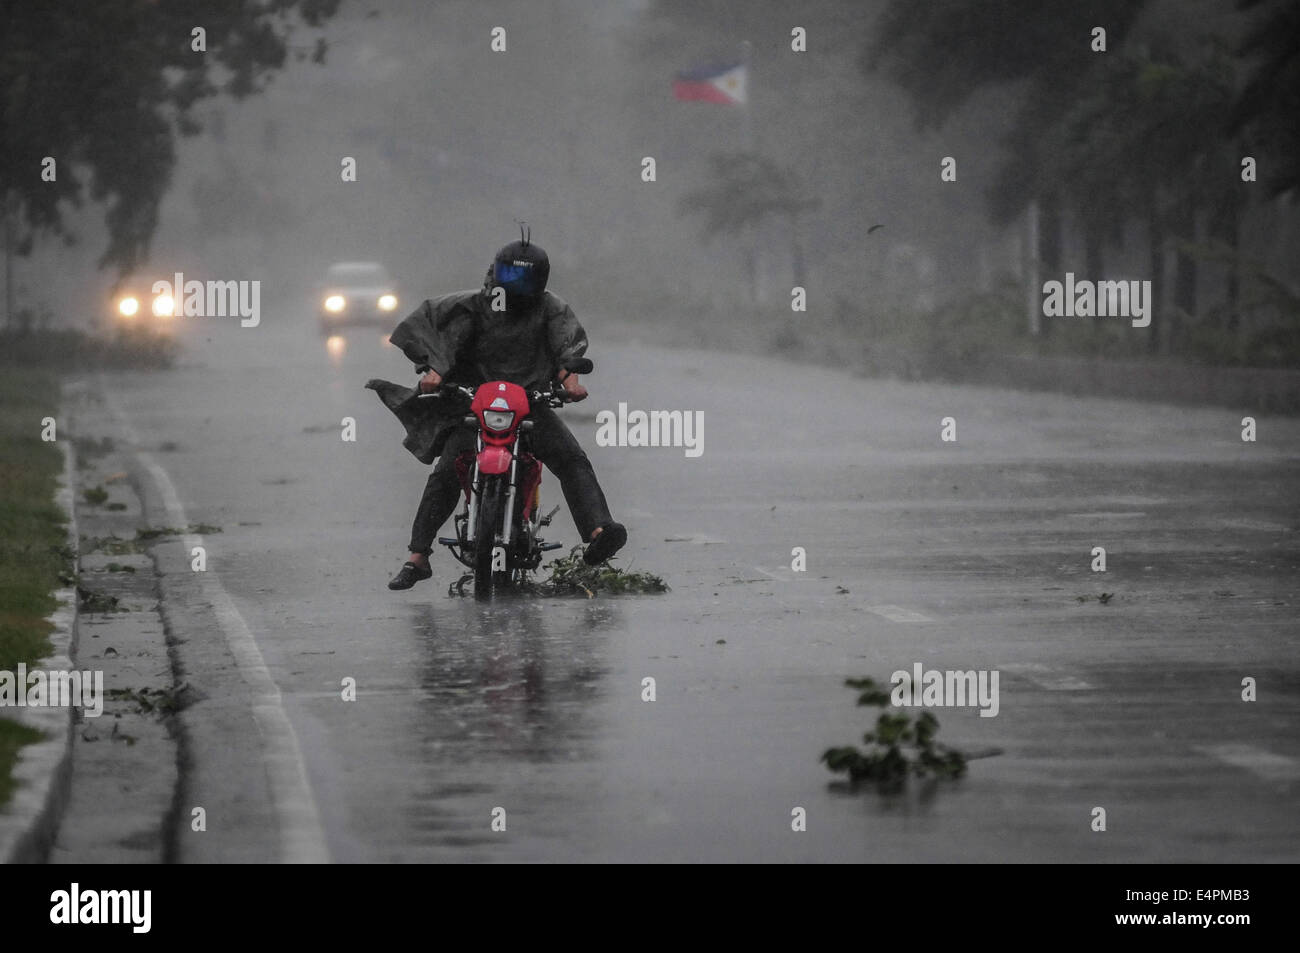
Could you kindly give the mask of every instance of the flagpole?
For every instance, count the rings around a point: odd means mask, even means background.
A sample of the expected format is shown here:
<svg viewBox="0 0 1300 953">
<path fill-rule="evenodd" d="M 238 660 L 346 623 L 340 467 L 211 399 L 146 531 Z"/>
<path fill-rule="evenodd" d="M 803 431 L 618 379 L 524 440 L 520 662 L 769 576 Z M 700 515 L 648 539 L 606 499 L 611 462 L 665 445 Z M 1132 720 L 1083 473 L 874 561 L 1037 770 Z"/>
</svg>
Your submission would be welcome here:
<svg viewBox="0 0 1300 953">
<path fill-rule="evenodd" d="M 751 103 L 753 86 L 752 57 L 752 44 L 748 39 L 741 42 L 741 60 L 745 85 L 745 101 L 741 104 L 742 114 L 742 124 L 744 149 L 751 153 L 755 151 L 755 146 L 753 116 Z"/>
<path fill-rule="evenodd" d="M 741 61 L 744 80 L 744 100 L 740 106 L 742 113 L 742 139 L 744 151 L 752 156 L 757 150 L 752 101 L 753 87 L 752 54 L 753 44 L 747 39 L 741 42 Z M 765 304 L 766 294 L 762 273 L 759 236 L 752 228 L 749 235 L 748 264 L 751 280 L 751 295 L 755 306 Z"/>
</svg>

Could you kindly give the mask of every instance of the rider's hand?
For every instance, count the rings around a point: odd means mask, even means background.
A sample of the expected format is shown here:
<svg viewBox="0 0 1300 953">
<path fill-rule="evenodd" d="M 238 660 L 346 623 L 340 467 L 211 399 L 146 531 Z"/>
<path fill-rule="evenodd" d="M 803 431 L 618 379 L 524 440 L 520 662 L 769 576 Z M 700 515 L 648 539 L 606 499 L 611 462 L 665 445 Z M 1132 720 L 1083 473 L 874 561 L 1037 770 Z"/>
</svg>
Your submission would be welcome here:
<svg viewBox="0 0 1300 953">
<path fill-rule="evenodd" d="M 562 382 L 562 387 L 569 396 L 571 400 L 575 402 L 583 400 L 588 396 L 588 391 L 580 384 L 578 375 L 571 373 L 566 376 Z"/>
<path fill-rule="evenodd" d="M 418 388 L 421 393 L 432 393 L 439 387 L 442 381 L 442 377 L 434 370 L 430 369 L 419 381 Z"/>
</svg>

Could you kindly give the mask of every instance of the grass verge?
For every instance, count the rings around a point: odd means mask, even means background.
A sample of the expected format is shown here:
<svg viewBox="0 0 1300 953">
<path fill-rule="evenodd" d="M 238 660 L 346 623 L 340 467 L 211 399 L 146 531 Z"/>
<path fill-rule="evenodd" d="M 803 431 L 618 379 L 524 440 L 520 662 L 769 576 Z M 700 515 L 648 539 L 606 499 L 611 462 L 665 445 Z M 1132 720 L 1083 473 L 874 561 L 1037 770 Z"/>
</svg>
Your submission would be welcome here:
<svg viewBox="0 0 1300 953">
<path fill-rule="evenodd" d="M 35 664 L 52 650 L 47 636 L 52 626 L 45 620 L 57 606 L 53 593 L 70 580 L 71 568 L 63 514 L 54 502 L 57 478 L 62 469 L 62 457 L 55 443 L 41 440 L 42 418 L 57 416 L 59 393 L 55 378 L 47 373 L 7 368 L 0 378 L 0 671 L 14 672 L 18 663 Z M 11 771 L 20 746 L 39 740 L 40 734 L 5 717 L 0 707 L 0 808 L 11 794 Z"/>
</svg>

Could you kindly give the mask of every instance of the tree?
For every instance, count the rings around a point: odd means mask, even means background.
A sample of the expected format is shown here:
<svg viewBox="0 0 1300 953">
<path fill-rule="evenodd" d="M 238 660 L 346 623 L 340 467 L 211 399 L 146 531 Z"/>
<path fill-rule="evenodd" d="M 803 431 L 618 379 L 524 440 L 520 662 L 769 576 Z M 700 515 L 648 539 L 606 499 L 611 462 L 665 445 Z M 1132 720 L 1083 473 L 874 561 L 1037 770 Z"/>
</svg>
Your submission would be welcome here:
<svg viewBox="0 0 1300 953">
<path fill-rule="evenodd" d="M 1270 196 L 1286 196 L 1294 201 L 1300 194 L 1300 29 L 1300 0 L 1238 0 L 1237 8 L 1244 11 L 1264 9 L 1264 13 L 1255 20 L 1240 47 L 1240 54 L 1254 60 L 1254 66 L 1233 106 L 1230 131 L 1253 143 L 1268 160 L 1262 163 Z"/>
<path fill-rule="evenodd" d="M 1196 241 L 1197 215 L 1222 216 L 1225 206 L 1239 202 L 1233 143 L 1222 136 L 1233 95 L 1233 71 L 1220 44 L 1208 39 L 1199 55 L 1190 63 L 1172 49 L 1153 51 L 1145 46 L 1114 53 L 1090 90 L 1073 103 L 1040 137 L 1044 153 L 1054 159 L 1035 170 L 1034 189 L 1058 194 L 1076 212 L 1086 239 L 1089 274 L 1100 275 L 1102 248 L 1119 241 L 1129 220 L 1141 221 L 1147 233 L 1155 300 L 1163 300 L 1164 259 L 1169 238 L 1176 239 L 1173 323 L 1196 313 L 1197 265 L 1189 249 Z M 1011 202 L 1009 194 L 1024 184 L 1004 180 L 998 185 L 1004 205 Z M 1152 325 L 1149 341 L 1153 350 L 1158 342 L 1158 324 Z"/>
<path fill-rule="evenodd" d="M 1011 117 L 1002 137 L 1007 155 L 990 198 L 993 221 L 1003 225 L 1012 221 L 1032 204 L 1041 211 L 1036 256 L 1048 273 L 1059 269 L 1064 198 L 1054 181 L 1040 173 L 1052 157 L 1045 147 L 1045 132 L 1089 89 L 1104 57 L 1092 50 L 1092 30 L 1099 25 L 1105 26 L 1107 50 L 1119 45 L 1143 9 L 1146 0 L 1102 0 L 1084 5 L 1071 0 L 933 0 L 919 5 L 906 0 L 892 0 L 874 26 L 873 38 L 863 49 L 860 65 L 867 72 L 880 70 L 910 94 L 918 129 L 940 128 L 980 90 L 993 86 L 1020 85 L 1022 92 L 1019 108 Z"/>
<path fill-rule="evenodd" d="M 69 4 L 0 0 L 0 91 L 0 187 L 13 253 L 29 254 L 38 238 L 50 235 L 71 239 L 63 219 L 64 210 L 89 200 L 104 205 L 109 241 L 99 263 L 127 274 L 146 257 L 175 161 L 175 137 L 200 131 L 192 110 L 196 103 L 222 92 L 238 99 L 257 93 L 288 58 L 288 39 L 296 26 L 318 27 L 335 13 L 340 0 L 126 0 Z M 47 156 L 56 162 L 53 182 L 41 176 Z M 314 57 L 319 63 L 324 49 L 318 45 Z"/>
<path fill-rule="evenodd" d="M 1033 202 L 1043 210 L 1038 257 L 1048 271 L 1059 270 L 1060 216 L 1072 211 L 1082 233 L 1089 273 L 1101 272 L 1105 248 L 1121 243 L 1128 225 L 1138 223 L 1146 233 L 1155 300 L 1174 304 L 1149 332 L 1149 348 L 1171 347 L 1183 319 L 1197 314 L 1198 261 L 1231 261 L 1247 196 L 1237 175 L 1242 154 L 1267 154 L 1272 194 L 1295 193 L 1300 175 L 1300 0 L 1238 0 L 1238 10 L 1263 8 L 1237 53 L 1254 59 L 1254 71 L 1242 87 L 1230 45 L 1213 35 L 1197 38 L 1191 29 L 1134 29 L 1142 3 L 1076 5 L 1062 0 L 1034 3 L 1029 0 L 944 0 L 926 5 L 924 16 L 894 0 L 880 21 L 880 33 L 864 54 L 864 66 L 884 69 L 912 95 L 919 126 L 941 124 L 979 88 L 996 83 L 1020 83 L 1020 98 L 1002 137 L 1007 153 L 989 195 L 993 221 L 1008 225 Z M 1228 329 L 1235 329 L 1241 284 L 1237 266 L 1228 265 Z M 1093 53 L 1085 39 L 1092 23 L 1106 27 L 1106 54 Z M 1170 251 L 1175 255 L 1172 294 L 1164 293 L 1165 260 Z M 1203 221 L 1210 236 L 1208 244 L 1198 235 Z"/>
<path fill-rule="evenodd" d="M 704 216 L 703 233 L 706 241 L 724 233 L 733 235 L 751 231 L 772 218 L 783 218 L 788 226 L 794 284 L 806 286 L 805 264 L 800 236 L 799 219 L 802 214 L 819 206 L 820 200 L 806 191 L 797 173 L 771 159 L 752 152 L 721 152 L 710 155 L 712 181 L 707 185 L 689 192 L 681 198 L 679 209 L 685 213 Z"/>
<path fill-rule="evenodd" d="M 1091 30 L 1099 24 L 1106 25 L 1108 49 L 1119 44 L 1142 10 L 1147 0 L 1098 0 L 1084 5 L 1071 0 L 932 0 L 920 5 L 907 0 L 892 0 L 873 27 L 873 38 L 863 49 L 861 65 L 867 72 L 882 70 L 913 98 L 918 129 L 939 128 L 981 88 L 1025 81 L 1031 86 L 1025 104 L 1028 111 L 1035 114 L 1070 101 L 1079 89 L 1087 86 L 1099 56 L 1091 50 Z"/>
</svg>

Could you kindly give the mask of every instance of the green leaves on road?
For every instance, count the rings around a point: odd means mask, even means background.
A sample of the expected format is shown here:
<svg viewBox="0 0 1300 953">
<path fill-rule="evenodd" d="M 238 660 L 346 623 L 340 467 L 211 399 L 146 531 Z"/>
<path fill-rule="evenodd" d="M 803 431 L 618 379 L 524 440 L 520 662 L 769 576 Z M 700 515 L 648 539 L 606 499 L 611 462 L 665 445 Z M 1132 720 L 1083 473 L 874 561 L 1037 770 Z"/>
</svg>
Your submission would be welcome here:
<svg viewBox="0 0 1300 953">
<path fill-rule="evenodd" d="M 612 566 L 608 561 L 596 566 L 587 565 L 582 558 L 583 546 L 573 548 L 568 556 L 559 558 L 546 565 L 544 569 L 550 570 L 550 577 L 538 586 L 545 589 L 547 595 L 575 595 L 584 594 L 590 599 L 599 591 L 614 594 L 637 593 L 660 593 L 669 591 L 669 587 L 659 575 L 620 569 Z"/>
<path fill-rule="evenodd" d="M 671 590 L 663 578 L 655 574 L 625 570 L 612 566 L 609 561 L 596 566 L 587 565 L 582 557 L 584 546 L 578 545 L 573 548 L 568 556 L 557 558 L 542 568 L 551 572 L 546 580 L 535 581 L 530 578 L 519 587 L 520 592 L 544 597 L 565 596 L 582 596 L 589 599 L 600 593 L 617 594 L 666 593 Z M 473 579 L 472 574 L 467 574 L 449 586 L 448 595 L 465 596 L 464 586 Z"/>
<path fill-rule="evenodd" d="M 879 714 L 874 731 L 864 733 L 863 740 L 869 746 L 864 752 L 853 745 L 826 749 L 821 758 L 832 772 L 848 774 L 852 782 L 874 781 L 884 793 L 894 793 L 902 790 L 909 776 L 924 778 L 956 778 L 965 774 L 967 755 L 938 744 L 935 740 L 939 727 L 937 719 L 927 710 L 914 719 L 905 712 Z M 859 690 L 858 706 L 884 707 L 890 703 L 890 695 L 871 678 L 847 679 L 845 685 Z"/>
</svg>

